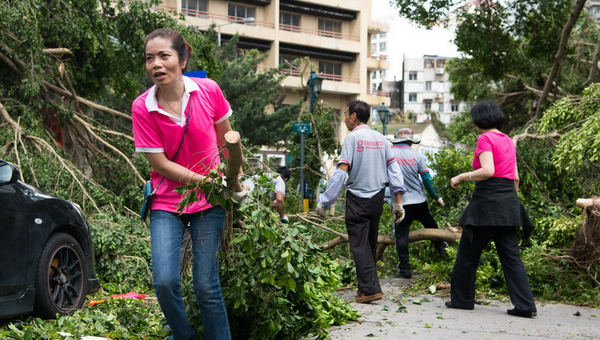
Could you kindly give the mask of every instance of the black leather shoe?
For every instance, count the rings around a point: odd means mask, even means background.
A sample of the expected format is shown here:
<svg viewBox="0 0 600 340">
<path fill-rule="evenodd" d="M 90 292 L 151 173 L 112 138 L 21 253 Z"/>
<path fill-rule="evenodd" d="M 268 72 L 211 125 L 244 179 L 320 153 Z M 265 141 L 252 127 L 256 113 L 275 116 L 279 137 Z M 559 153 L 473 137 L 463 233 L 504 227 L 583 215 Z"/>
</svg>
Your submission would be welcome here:
<svg viewBox="0 0 600 340">
<path fill-rule="evenodd" d="M 456 306 L 450 301 L 446 301 L 445 304 L 448 308 L 459 309 L 467 310 L 471 310 L 475 309 L 473 307 L 469 308 Z"/>
<path fill-rule="evenodd" d="M 532 318 L 537 316 L 537 312 L 533 311 L 522 311 L 515 309 L 509 309 L 508 311 L 507 309 L 507 314 L 515 316 L 523 317 Z"/>
<path fill-rule="evenodd" d="M 397 278 L 404 278 L 408 279 L 412 278 L 412 274 L 410 270 L 411 269 L 401 269 L 403 270 L 398 270 L 397 274 L 394 276 Z"/>
</svg>

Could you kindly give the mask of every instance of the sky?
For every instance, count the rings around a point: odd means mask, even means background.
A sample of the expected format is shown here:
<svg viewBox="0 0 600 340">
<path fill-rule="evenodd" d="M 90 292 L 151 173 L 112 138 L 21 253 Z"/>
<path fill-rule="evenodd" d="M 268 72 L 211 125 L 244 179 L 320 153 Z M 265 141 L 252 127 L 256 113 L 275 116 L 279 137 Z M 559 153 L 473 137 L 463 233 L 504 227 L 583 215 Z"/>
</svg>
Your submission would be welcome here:
<svg viewBox="0 0 600 340">
<path fill-rule="evenodd" d="M 406 58 L 419 58 L 426 54 L 447 57 L 456 57 L 460 56 L 455 45 L 451 42 L 454 36 L 454 30 L 437 27 L 427 30 L 411 23 L 406 19 L 399 17 L 398 11 L 389 5 L 389 0 L 372 0 L 372 20 L 389 24 L 390 30 L 387 34 L 387 54 L 390 61 L 390 68 L 387 72 L 387 80 L 394 80 L 394 75 L 398 81 L 402 78 L 401 71 L 401 65 L 404 54 Z"/>
</svg>

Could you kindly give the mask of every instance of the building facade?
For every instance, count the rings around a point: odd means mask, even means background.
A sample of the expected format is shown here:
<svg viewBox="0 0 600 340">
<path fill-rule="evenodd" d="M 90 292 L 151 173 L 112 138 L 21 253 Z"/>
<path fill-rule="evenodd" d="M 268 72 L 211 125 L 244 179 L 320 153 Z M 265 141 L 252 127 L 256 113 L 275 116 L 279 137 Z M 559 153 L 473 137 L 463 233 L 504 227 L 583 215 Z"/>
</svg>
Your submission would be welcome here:
<svg viewBox="0 0 600 340">
<path fill-rule="evenodd" d="M 431 118 L 431 114 L 437 114 L 439 120 L 447 125 L 453 122 L 454 117 L 458 116 L 462 111 L 470 107 L 471 103 L 463 102 L 454 99 L 453 95 L 449 91 L 452 84 L 449 80 L 449 77 L 445 70 L 446 61 L 450 59 L 446 57 L 440 57 L 436 55 L 426 55 L 421 58 L 406 58 L 404 61 L 403 94 L 404 113 L 412 117 L 414 122 L 423 122 Z"/>
<path fill-rule="evenodd" d="M 331 107 L 341 115 L 347 103 L 352 100 L 362 100 L 375 107 L 385 103 L 389 105 L 389 95 L 383 92 L 372 91 L 371 74 L 389 68 L 388 60 L 379 53 L 371 53 L 372 36 L 384 33 L 389 29 L 387 24 L 378 23 L 371 21 L 371 0 L 305 0 L 242 0 L 238 1 L 212 0 L 163 0 L 160 9 L 182 13 L 187 24 L 206 31 L 212 24 L 216 25 L 220 42 L 227 42 L 235 33 L 239 35 L 239 48 L 244 49 L 254 48 L 269 55 L 262 66 L 269 69 L 284 63 L 287 76 L 282 83 L 286 91 L 286 97 L 283 104 L 293 104 L 300 98 L 309 98 L 307 82 L 311 70 L 315 71 L 324 79 L 320 99 L 324 105 Z M 346 126 L 340 126 L 339 136 L 342 141 L 347 134 Z"/>
</svg>

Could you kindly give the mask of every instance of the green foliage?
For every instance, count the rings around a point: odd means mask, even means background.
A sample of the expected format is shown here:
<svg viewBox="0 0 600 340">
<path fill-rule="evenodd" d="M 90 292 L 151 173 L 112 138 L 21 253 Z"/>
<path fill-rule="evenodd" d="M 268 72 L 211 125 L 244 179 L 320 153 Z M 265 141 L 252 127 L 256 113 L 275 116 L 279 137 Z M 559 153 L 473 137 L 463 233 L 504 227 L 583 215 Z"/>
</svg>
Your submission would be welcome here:
<svg viewBox="0 0 600 340">
<path fill-rule="evenodd" d="M 445 148 L 439 152 L 429 156 L 432 161 L 431 168 L 436 171 L 436 175 L 433 179 L 437 193 L 443 197 L 445 204 L 445 208 L 439 208 L 435 205 L 431 204 L 431 210 L 436 220 L 445 220 L 457 222 L 463 209 L 469 201 L 471 193 L 474 188 L 473 182 L 466 181 L 461 183 L 458 188 L 452 188 L 449 184 L 451 178 L 461 173 L 471 171 L 471 166 L 472 154 L 466 150 L 454 148 Z"/>
<path fill-rule="evenodd" d="M 584 92 L 582 97 L 578 98 L 567 97 L 560 100 L 545 112 L 544 116 L 540 121 L 540 132 L 556 131 L 562 134 L 553 154 L 553 162 L 561 176 L 568 176 L 569 173 L 576 172 L 586 179 L 591 185 L 592 190 L 596 190 L 600 184 L 597 178 L 600 161 L 599 155 L 600 145 L 600 102 L 598 98 L 600 91 L 600 84 L 596 83 L 587 88 Z"/>
<path fill-rule="evenodd" d="M 341 285 L 339 264 L 331 256 L 322 253 L 305 226 L 300 223 L 283 224 L 279 222 L 278 216 L 270 206 L 271 199 L 269 194 L 274 188 L 270 177 L 264 174 L 255 176 L 256 187 L 239 209 L 241 226 L 235 228 L 221 255 L 222 259 L 220 277 L 231 323 L 233 337 L 240 339 L 294 339 L 311 333 L 320 338 L 327 336 L 327 329 L 333 325 L 339 325 L 357 317 L 356 312 L 340 298 L 332 294 Z M 190 315 L 196 324 L 202 323 L 196 304 L 190 304 Z M 221 204 L 228 200 L 219 190 L 214 190 L 208 200 L 217 199 Z M 194 301 L 192 287 L 188 285 L 186 295 L 190 302 Z M 248 324 L 257 325 L 248 330 Z M 217 182 L 215 188 L 223 188 Z"/>
<path fill-rule="evenodd" d="M 121 339 L 166 338 L 167 334 L 163 329 L 162 321 L 163 317 L 158 304 L 152 301 L 144 301 L 136 299 L 112 299 L 108 297 L 118 293 L 107 291 L 105 285 L 104 290 L 91 297 L 93 299 L 106 299 L 106 301 L 90 306 L 86 306 L 81 310 L 76 312 L 71 316 L 66 316 L 53 320 L 42 320 L 37 318 L 29 317 L 22 320 L 8 320 L 0 323 L 0 335 L 2 339 L 8 338 L 23 339 L 79 339 L 85 336 L 108 337 L 106 338 Z M 71 334 L 66 337 L 58 332 Z"/>
<path fill-rule="evenodd" d="M 108 212 L 91 215 L 88 219 L 95 248 L 95 266 L 98 277 L 103 284 L 118 284 L 119 293 L 133 290 L 140 291 L 152 290 L 152 274 L 150 268 L 150 232 L 147 226 L 141 222 L 137 216 L 116 214 Z"/>
</svg>

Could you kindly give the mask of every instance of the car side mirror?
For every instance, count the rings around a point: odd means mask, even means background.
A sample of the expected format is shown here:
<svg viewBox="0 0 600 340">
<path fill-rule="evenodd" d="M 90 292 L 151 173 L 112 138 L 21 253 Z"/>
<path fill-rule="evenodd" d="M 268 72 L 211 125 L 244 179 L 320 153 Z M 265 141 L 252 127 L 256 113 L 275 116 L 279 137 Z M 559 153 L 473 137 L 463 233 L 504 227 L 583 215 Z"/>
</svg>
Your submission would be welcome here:
<svg viewBox="0 0 600 340">
<path fill-rule="evenodd" d="M 20 177 L 20 172 L 18 168 L 9 162 L 0 160 L 0 185 L 9 184 L 15 183 Z"/>
</svg>

